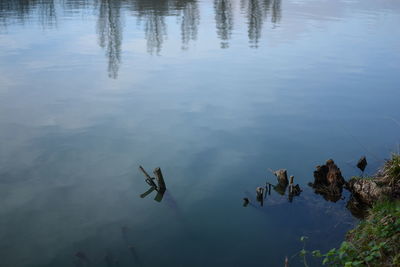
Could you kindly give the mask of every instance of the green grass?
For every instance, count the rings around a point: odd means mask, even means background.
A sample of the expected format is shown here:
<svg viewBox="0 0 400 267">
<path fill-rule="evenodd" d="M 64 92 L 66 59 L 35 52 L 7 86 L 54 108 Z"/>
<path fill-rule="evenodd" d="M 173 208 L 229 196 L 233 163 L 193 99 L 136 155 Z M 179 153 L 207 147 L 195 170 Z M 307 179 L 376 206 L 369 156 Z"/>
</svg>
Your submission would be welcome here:
<svg viewBox="0 0 400 267">
<path fill-rule="evenodd" d="M 389 185 L 393 186 L 400 181 L 400 155 L 398 154 L 393 154 L 392 157 L 392 159 L 387 161 L 384 166 L 383 171 L 384 176 L 389 180 Z"/>
<path fill-rule="evenodd" d="M 346 239 L 338 249 L 331 249 L 327 254 L 322 254 L 318 251 L 313 251 L 312 254 L 318 257 L 323 257 L 323 264 L 330 266 L 400 266 L 400 201 L 391 201 L 387 200 L 374 205 L 370 211 L 370 215 L 354 229 L 348 232 Z"/>
<path fill-rule="evenodd" d="M 400 266 L 400 201 L 399 197 L 400 183 L 400 154 L 393 154 L 391 159 L 387 161 L 380 172 L 376 177 L 363 178 L 359 177 L 354 177 L 351 179 L 369 179 L 373 180 L 382 186 L 390 186 L 392 193 L 384 195 L 382 199 L 374 204 L 368 211 L 369 215 L 354 228 L 347 233 L 346 239 L 339 248 L 334 248 L 324 254 L 317 250 L 310 253 L 314 256 L 323 258 L 322 264 L 330 266 Z M 299 255 L 303 257 L 303 262 L 307 267 L 306 256 L 309 252 L 303 248 Z M 303 243 L 305 238 L 300 239 Z"/>
</svg>

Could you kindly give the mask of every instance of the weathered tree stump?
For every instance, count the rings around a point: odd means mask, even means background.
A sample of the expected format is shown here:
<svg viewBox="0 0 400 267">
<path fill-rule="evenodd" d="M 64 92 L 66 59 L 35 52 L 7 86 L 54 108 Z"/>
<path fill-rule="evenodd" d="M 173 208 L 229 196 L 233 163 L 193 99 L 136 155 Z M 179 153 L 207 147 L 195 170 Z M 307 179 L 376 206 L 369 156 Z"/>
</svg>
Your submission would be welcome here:
<svg viewBox="0 0 400 267">
<path fill-rule="evenodd" d="M 155 174 L 157 180 L 158 186 L 158 191 L 163 192 L 165 192 L 166 188 L 165 182 L 160 168 L 159 167 L 155 169 L 153 173 Z"/>
<path fill-rule="evenodd" d="M 286 187 L 288 184 L 287 170 L 283 169 L 281 169 L 274 172 L 274 173 L 277 178 L 279 184 Z"/>
<path fill-rule="evenodd" d="M 165 191 L 158 191 L 157 195 L 155 196 L 154 200 L 158 202 L 161 202 L 164 196 Z"/>
<path fill-rule="evenodd" d="M 244 200 L 243 205 L 245 208 L 250 202 L 248 198 L 243 198 L 243 202 Z"/>
<path fill-rule="evenodd" d="M 300 188 L 299 184 L 295 185 L 294 184 L 294 176 L 290 176 L 289 193 L 289 202 L 292 202 L 294 197 L 297 196 L 299 196 L 302 191 Z"/>
<path fill-rule="evenodd" d="M 347 183 L 346 182 L 343 177 L 340 170 L 333 160 L 329 159 L 326 164 L 321 166 L 317 166 L 314 172 L 314 183 L 310 183 L 309 185 L 314 188 L 315 193 L 320 194 L 327 200 L 335 202 L 341 199 L 343 186 Z"/>
<path fill-rule="evenodd" d="M 265 188 L 263 187 L 257 187 L 256 190 L 256 196 L 257 202 L 258 200 L 261 204 L 261 206 L 263 206 L 264 194 Z"/>
<path fill-rule="evenodd" d="M 363 173 L 367 165 L 367 161 L 365 156 L 364 156 L 360 158 L 357 164 L 357 166 Z"/>
<path fill-rule="evenodd" d="M 289 192 L 289 194 L 292 194 L 293 189 L 294 185 L 294 176 L 293 175 L 291 176 L 290 177 Z"/>
<path fill-rule="evenodd" d="M 331 185 L 342 186 L 346 183 L 342 175 L 340 170 L 331 158 L 326 163 L 326 164 L 321 166 L 317 166 L 315 171 L 314 172 L 314 185 Z"/>
<path fill-rule="evenodd" d="M 284 195 L 289 182 L 288 179 L 287 175 L 287 171 L 285 169 L 281 169 L 276 171 L 269 170 L 276 176 L 278 183 L 277 185 L 273 187 L 274 190 L 281 195 Z"/>
</svg>

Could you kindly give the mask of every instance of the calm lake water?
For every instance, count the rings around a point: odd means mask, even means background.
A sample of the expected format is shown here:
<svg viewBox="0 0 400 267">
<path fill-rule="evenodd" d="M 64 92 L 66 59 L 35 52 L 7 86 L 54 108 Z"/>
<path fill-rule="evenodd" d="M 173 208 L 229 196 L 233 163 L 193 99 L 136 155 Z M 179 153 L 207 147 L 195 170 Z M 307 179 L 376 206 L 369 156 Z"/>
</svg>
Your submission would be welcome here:
<svg viewBox="0 0 400 267">
<path fill-rule="evenodd" d="M 348 197 L 333 204 L 314 194 L 307 184 L 312 181 L 314 167 L 333 157 L 347 179 L 361 173 L 354 166 L 361 155 L 366 155 L 369 162 L 366 173 L 372 175 L 392 151 L 397 151 L 400 134 L 400 2 L 395 0 L 108 0 L 0 0 L 0 266 L 84 266 L 282 266 L 286 255 L 291 261 L 291 266 L 302 266 L 300 258 L 291 256 L 303 248 L 299 237 L 308 235 L 307 248 L 326 250 L 338 245 L 356 220 L 345 207 Z M 268 169 L 286 168 L 305 191 L 291 202 L 273 191 L 262 207 L 255 201 L 255 188 L 276 180 Z M 156 191 L 143 198 L 141 194 L 148 190 L 139 164 L 151 173 L 155 167 L 161 167 L 168 189 L 161 202 L 155 201 Z M 243 207 L 243 197 L 249 197 L 251 205 Z"/>
</svg>

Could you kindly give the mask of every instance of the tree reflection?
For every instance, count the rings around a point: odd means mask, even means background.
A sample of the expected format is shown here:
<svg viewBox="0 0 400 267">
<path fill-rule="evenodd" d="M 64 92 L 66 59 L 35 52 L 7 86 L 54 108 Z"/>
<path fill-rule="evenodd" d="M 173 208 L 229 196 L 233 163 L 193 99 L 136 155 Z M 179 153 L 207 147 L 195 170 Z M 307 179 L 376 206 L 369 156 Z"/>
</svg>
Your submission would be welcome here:
<svg viewBox="0 0 400 267">
<path fill-rule="evenodd" d="M 200 22 L 199 0 L 98 0 L 94 1 L 84 0 L 0 0 L 0 26 L 5 27 L 11 23 L 26 23 L 32 20 L 39 21 L 43 27 L 53 27 L 57 25 L 57 12 L 69 12 L 68 15 L 74 14 L 78 12 L 94 9 L 98 12 L 97 25 L 98 43 L 105 51 L 108 61 L 108 73 L 111 78 L 117 78 L 121 60 L 121 50 L 123 35 L 123 12 L 130 14 L 143 26 L 144 37 L 147 45 L 147 53 L 152 54 L 160 54 L 167 36 L 168 18 L 177 17 L 180 25 L 181 49 L 188 49 L 190 42 L 197 39 Z M 221 48 L 228 48 L 232 34 L 234 22 L 234 9 L 236 1 L 240 2 L 241 10 L 247 20 L 247 33 L 251 47 L 258 47 L 262 33 L 262 29 L 268 17 L 271 16 L 270 22 L 274 25 L 280 22 L 281 16 L 281 0 L 213 0 L 214 15 L 217 35 L 220 41 Z"/>
<path fill-rule="evenodd" d="M 121 1 L 107 0 L 99 0 L 100 2 L 99 13 L 97 25 L 97 30 L 99 37 L 99 44 L 101 47 L 106 49 L 106 53 L 108 60 L 108 69 L 109 77 L 116 79 L 118 75 L 119 66 L 121 61 L 122 26 L 120 12 L 121 5 Z"/>
<path fill-rule="evenodd" d="M 220 38 L 221 42 L 221 48 L 228 48 L 229 46 L 229 40 L 231 37 L 232 32 L 233 28 L 233 5 L 231 0 L 215 0 L 214 2 L 215 16 L 216 25 L 218 37 Z"/>
<path fill-rule="evenodd" d="M 54 0 L 0 0 L 0 16 L 1 26 L 6 27 L 9 23 L 16 22 L 23 24 L 31 18 L 31 17 L 36 15 L 38 20 L 44 29 L 45 28 L 52 27 L 56 26 L 56 21 L 57 21 L 55 5 Z"/>
<path fill-rule="evenodd" d="M 40 0 L 41 4 L 39 6 L 39 17 L 42 27 L 49 27 L 51 28 L 56 26 L 57 24 L 57 19 L 55 5 L 53 0 Z"/>
<path fill-rule="evenodd" d="M 265 21 L 271 12 L 271 21 L 274 25 L 280 21 L 281 15 L 281 0 L 242 0 L 241 5 L 242 9 L 246 15 L 247 19 L 248 29 L 248 36 L 250 41 L 251 47 L 257 48 L 261 35 L 264 21 Z"/>
<path fill-rule="evenodd" d="M 185 2 L 181 4 L 183 7 L 181 11 L 181 28 L 182 48 L 187 50 L 188 46 L 188 45 L 191 40 L 196 40 L 197 38 L 198 26 L 200 21 L 200 17 L 198 5 L 197 1 L 190 0 L 188 1 L 177 1 L 180 2 Z"/>
<path fill-rule="evenodd" d="M 145 37 L 147 44 L 147 49 L 148 53 L 153 54 L 159 54 L 167 34 L 165 18 L 169 15 L 169 5 L 168 1 L 150 0 L 137 0 L 129 2 L 131 3 L 130 9 L 134 11 L 140 23 L 144 22 L 144 27 Z"/>
<path fill-rule="evenodd" d="M 139 21 L 144 23 L 145 36 L 147 43 L 147 49 L 150 54 L 160 54 L 162 47 L 167 35 L 167 25 L 165 20 L 169 16 L 177 16 L 180 18 L 181 26 L 181 32 L 182 48 L 187 49 L 189 41 L 197 39 L 198 26 L 200 19 L 197 0 L 166 0 L 162 1 L 158 0 L 137 0 L 132 2 L 131 10 L 135 11 Z"/>
</svg>

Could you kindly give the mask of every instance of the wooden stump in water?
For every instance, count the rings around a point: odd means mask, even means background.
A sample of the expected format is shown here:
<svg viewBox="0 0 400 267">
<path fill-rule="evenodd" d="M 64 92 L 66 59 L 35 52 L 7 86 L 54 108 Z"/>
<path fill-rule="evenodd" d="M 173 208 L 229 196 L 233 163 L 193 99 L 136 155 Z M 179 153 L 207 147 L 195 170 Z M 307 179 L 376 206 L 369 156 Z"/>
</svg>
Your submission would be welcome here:
<svg viewBox="0 0 400 267">
<path fill-rule="evenodd" d="M 154 200 L 158 202 L 161 202 L 164 196 L 165 191 L 158 191 L 157 195 L 155 196 Z"/>
<path fill-rule="evenodd" d="M 165 192 L 166 188 L 165 182 L 160 168 L 159 167 L 155 169 L 153 173 L 155 174 L 157 180 L 158 186 L 158 191 L 163 192 Z"/>
<path fill-rule="evenodd" d="M 279 185 L 284 186 L 282 187 L 286 187 L 288 184 L 287 170 L 283 169 L 281 169 L 274 172 L 274 173 L 277 178 Z"/>
<path fill-rule="evenodd" d="M 248 198 L 243 198 L 244 203 L 243 204 L 244 207 L 246 207 L 250 202 Z"/>
<path fill-rule="evenodd" d="M 256 196 L 257 202 L 258 200 L 261 204 L 261 206 L 263 206 L 264 194 L 265 188 L 263 187 L 257 187 L 256 190 Z"/>
<path fill-rule="evenodd" d="M 332 159 L 329 159 L 326 163 L 326 164 L 321 166 L 317 166 L 315 171 L 314 172 L 314 185 L 330 185 L 343 186 L 345 183 L 345 181 L 338 166 L 336 165 Z"/>
<path fill-rule="evenodd" d="M 309 183 L 314 189 L 315 193 L 320 194 L 327 200 L 334 202 L 336 202 L 341 199 L 342 191 L 343 187 L 346 183 L 342 175 L 340 170 L 333 160 L 329 158 L 325 165 L 317 166 L 314 172 L 314 183 Z"/>
<path fill-rule="evenodd" d="M 151 186 L 155 188 L 157 188 L 157 186 L 154 182 L 152 177 L 150 177 L 150 175 L 146 172 L 142 166 L 139 166 L 139 169 L 142 171 L 146 178 L 145 180 L 147 184 L 148 183 Z"/>
<path fill-rule="evenodd" d="M 357 166 L 363 173 L 367 165 L 367 161 L 365 156 L 364 156 L 360 158 L 357 164 Z"/>
<path fill-rule="evenodd" d="M 289 194 L 292 194 L 293 192 L 293 188 L 294 184 L 293 186 L 294 180 L 294 176 L 293 175 L 291 176 L 290 177 L 289 192 Z"/>
</svg>

